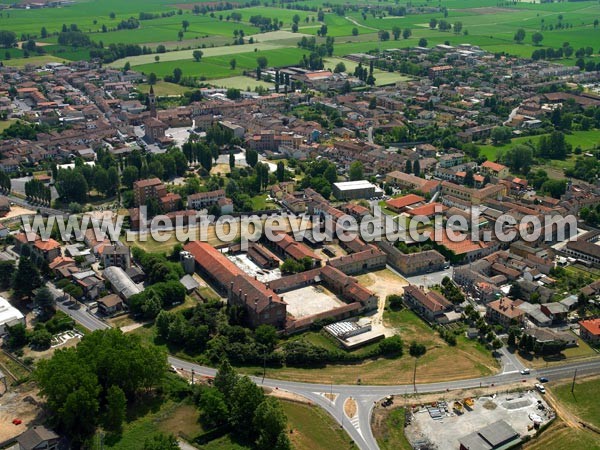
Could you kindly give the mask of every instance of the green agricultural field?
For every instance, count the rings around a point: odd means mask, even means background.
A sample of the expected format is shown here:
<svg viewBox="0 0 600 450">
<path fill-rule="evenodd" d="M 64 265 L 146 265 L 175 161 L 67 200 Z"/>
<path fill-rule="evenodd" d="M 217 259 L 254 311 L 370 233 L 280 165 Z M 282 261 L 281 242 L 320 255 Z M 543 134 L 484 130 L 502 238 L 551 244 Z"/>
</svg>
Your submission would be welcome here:
<svg viewBox="0 0 600 450">
<path fill-rule="evenodd" d="M 259 52 L 270 50 L 274 50 L 283 48 L 283 46 L 276 43 L 266 42 L 260 42 L 254 44 L 236 45 L 206 48 L 200 49 L 203 53 L 202 62 L 205 62 L 207 58 L 212 57 L 228 55 L 233 55 L 241 53 L 247 53 L 256 51 Z M 112 67 L 121 68 L 127 61 L 133 66 L 137 66 L 155 62 L 155 54 L 150 55 L 143 55 L 125 58 L 115 61 L 109 65 Z M 181 50 L 158 55 L 160 58 L 160 62 L 187 60 L 192 60 L 194 50 Z"/>
<path fill-rule="evenodd" d="M 565 136 L 566 141 L 571 144 L 574 148 L 579 147 L 584 151 L 600 145 L 600 130 L 592 130 L 588 131 L 575 131 Z M 541 135 L 536 136 L 529 136 L 516 138 L 512 139 L 510 143 L 497 146 L 491 145 L 491 144 L 480 146 L 480 154 L 486 156 L 489 160 L 494 161 L 497 157 L 498 153 L 505 151 L 519 144 L 528 144 L 537 145 Z"/>
<path fill-rule="evenodd" d="M 229 88 L 233 88 L 243 90 L 248 90 L 246 89 L 254 90 L 254 88 L 259 87 L 270 88 L 274 84 L 263 81 L 257 81 L 256 79 L 244 76 L 234 76 L 236 77 L 231 77 L 215 80 L 211 83 L 216 87 Z"/>
<path fill-rule="evenodd" d="M 281 49 L 242 53 L 204 58 L 199 62 L 192 60 L 183 60 L 163 62 L 163 61 L 135 66 L 135 70 L 148 74 L 153 72 L 160 77 L 171 74 L 177 66 L 182 70 L 184 76 L 192 76 L 207 79 L 216 79 L 242 75 L 243 71 L 253 70 L 257 67 L 256 58 L 259 56 L 266 56 L 270 66 L 276 65 L 281 66 L 293 65 L 298 63 L 306 52 L 297 48 L 291 48 L 289 49 Z M 237 63 L 236 68 L 232 70 L 230 66 L 230 62 L 234 57 Z"/>
<path fill-rule="evenodd" d="M 571 392 L 571 383 L 565 383 L 552 387 L 552 392 L 555 397 L 574 414 L 582 420 L 598 427 L 600 426 L 600 404 L 597 400 L 596 395 L 600 386 L 600 379 L 596 378 L 592 380 L 581 380 L 577 381 L 573 392 Z"/>
<path fill-rule="evenodd" d="M 35 66 L 41 66 L 46 64 L 50 62 L 68 62 L 68 60 L 50 55 L 45 55 L 41 56 L 38 56 L 26 58 L 17 58 L 3 61 L 4 66 L 9 66 L 22 68 L 29 64 Z"/>
<path fill-rule="evenodd" d="M 397 82 L 409 80 L 410 78 L 397 72 L 390 72 L 375 69 L 374 74 L 376 81 L 376 86 L 380 86 L 393 84 Z M 353 73 L 358 63 L 349 59 L 332 57 L 324 59 L 325 68 L 328 69 L 333 70 L 337 64 L 341 62 L 345 65 L 347 73 Z"/>
<path fill-rule="evenodd" d="M 172 83 L 162 81 L 158 81 L 154 86 L 154 91 L 157 96 L 182 96 L 185 92 L 190 91 L 190 88 L 182 86 Z M 150 89 L 150 84 L 138 84 L 137 87 L 138 90 L 143 93 L 148 93 Z"/>
<path fill-rule="evenodd" d="M 267 42 L 280 48 L 293 47 L 302 34 L 315 35 L 324 22 L 327 26 L 328 36 L 336 37 L 335 56 L 343 56 L 351 53 L 398 47 L 416 46 L 420 38 L 426 38 L 429 46 L 447 42 L 451 44 L 472 43 L 492 52 L 503 52 L 528 58 L 536 48 L 530 37 L 544 26 L 542 46 L 558 48 L 566 41 L 575 49 L 600 42 L 600 27 L 593 27 L 594 20 L 600 17 L 600 3 L 592 1 L 545 3 L 521 2 L 500 7 L 493 0 L 449 0 L 443 3 L 447 10 L 447 17 L 441 12 L 395 17 L 368 13 L 364 18 L 360 12 L 347 10 L 342 16 L 326 10 L 323 23 L 314 20 L 316 12 L 281 8 L 277 5 L 251 7 L 202 15 L 192 14 L 193 0 L 170 3 L 160 0 L 131 0 L 124 2 L 113 0 L 86 0 L 65 7 L 24 10 L 14 9 L 3 11 L 0 16 L 0 28 L 14 31 L 18 37 L 31 37 L 38 40 L 43 25 L 50 35 L 44 41 L 51 44 L 47 49 L 50 54 L 69 60 L 89 59 L 89 49 L 70 49 L 57 46 L 57 35 L 64 25 L 75 25 L 97 43 L 101 42 L 105 45 L 120 43 L 143 44 L 153 48 L 160 43 L 171 49 L 206 46 L 206 56 L 217 56 L 240 52 L 224 45 L 232 42 L 234 30 L 241 30 L 262 44 Z M 141 21 L 139 29 L 115 30 L 120 22 L 131 17 L 138 17 L 140 12 L 153 13 L 172 12 L 182 7 L 181 14 Z M 264 34 L 249 23 L 250 17 L 259 15 L 281 22 L 282 31 Z M 393 27 L 411 30 L 411 38 L 378 42 L 378 30 L 391 31 Z M 444 32 L 429 27 L 429 19 L 446 20 L 451 24 L 462 22 L 462 33 Z M 167 61 L 191 59 L 191 51 L 162 54 L 160 60 Z M 153 62 L 153 54 L 128 59 L 136 66 Z M 516 44 L 513 38 L 517 28 L 524 28 L 526 36 L 522 44 Z M 315 0 L 298 1 L 297 6 L 322 7 L 322 3 Z M 293 16 L 300 16 L 299 33 L 290 33 Z M 180 42 L 178 36 L 184 19 L 191 24 Z M 227 19 L 234 10 L 242 15 L 241 21 L 237 23 Z M 569 65 L 575 64 L 575 57 L 557 61 Z M 367 4 L 381 6 L 380 1 L 368 0 Z M 122 67 L 124 61 L 116 61 L 113 67 Z M 332 4 L 347 4 L 342 0 L 333 0 Z M 359 36 L 351 36 L 354 28 L 358 30 Z M 600 62 L 600 56 L 594 55 L 591 59 Z M 408 2 L 402 1 L 397 4 L 406 6 Z M 12 57 L 19 56 L 15 48 Z M 108 28 L 107 32 L 101 32 L 103 26 Z M 284 64 L 273 60 L 274 65 Z"/>
</svg>

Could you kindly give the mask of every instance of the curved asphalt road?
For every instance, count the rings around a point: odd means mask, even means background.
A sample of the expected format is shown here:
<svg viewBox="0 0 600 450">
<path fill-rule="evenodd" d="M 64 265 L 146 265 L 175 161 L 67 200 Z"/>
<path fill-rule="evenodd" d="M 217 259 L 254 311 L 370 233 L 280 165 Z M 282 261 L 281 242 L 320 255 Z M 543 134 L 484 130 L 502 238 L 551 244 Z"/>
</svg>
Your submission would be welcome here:
<svg viewBox="0 0 600 450">
<path fill-rule="evenodd" d="M 389 395 L 413 394 L 415 390 L 414 385 L 383 385 L 379 386 L 314 384 L 279 380 L 257 377 L 250 377 L 258 384 L 275 389 L 279 389 L 303 396 L 329 413 L 345 430 L 361 450 L 375 450 L 379 448 L 370 428 L 371 415 L 375 403 Z M 492 376 L 436 383 L 416 384 L 417 393 L 448 392 L 454 390 L 503 385 L 511 384 L 527 378 L 543 376 L 553 380 L 572 377 L 576 369 L 578 375 L 595 374 L 600 373 L 600 357 L 580 362 L 554 367 L 536 370 L 532 370 L 530 375 L 522 376 L 519 371 L 522 367 L 516 358 L 508 352 L 503 350 L 502 357 L 504 372 Z M 108 324 L 102 321 L 82 307 L 75 309 L 71 309 L 68 302 L 58 300 L 65 294 L 51 283 L 47 283 L 48 287 L 57 299 L 56 306 L 90 331 L 111 328 Z M 196 375 L 212 377 L 216 374 L 216 369 L 200 365 L 171 356 L 167 359 L 173 367 L 191 372 L 193 370 Z M 357 402 L 357 414 L 351 419 L 345 414 L 343 405 L 349 397 Z M 337 397 L 331 402 L 324 394 L 332 393 Z M 507 371 L 509 367 L 514 370 Z"/>
</svg>

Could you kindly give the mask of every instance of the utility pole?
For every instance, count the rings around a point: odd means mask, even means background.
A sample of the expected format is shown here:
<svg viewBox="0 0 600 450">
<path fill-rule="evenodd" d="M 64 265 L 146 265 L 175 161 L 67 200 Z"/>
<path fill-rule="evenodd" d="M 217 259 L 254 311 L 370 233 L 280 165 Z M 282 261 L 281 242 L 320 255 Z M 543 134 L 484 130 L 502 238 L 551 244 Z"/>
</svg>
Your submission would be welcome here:
<svg viewBox="0 0 600 450">
<path fill-rule="evenodd" d="M 577 373 L 577 369 L 575 369 L 575 370 L 572 383 L 571 392 L 572 393 L 573 393 L 575 385 L 576 377 Z"/>
<path fill-rule="evenodd" d="M 194 378 L 195 372 L 194 368 L 192 368 L 191 373 L 192 376 L 191 381 L 192 386 L 194 383 Z"/>
<path fill-rule="evenodd" d="M 264 384 L 264 382 L 266 375 L 266 349 L 263 354 L 263 371 L 262 384 Z"/>
<path fill-rule="evenodd" d="M 416 356 L 415 361 L 413 377 L 413 383 L 414 393 L 417 394 L 416 380 L 416 376 L 417 364 L 418 359 Z"/>
</svg>

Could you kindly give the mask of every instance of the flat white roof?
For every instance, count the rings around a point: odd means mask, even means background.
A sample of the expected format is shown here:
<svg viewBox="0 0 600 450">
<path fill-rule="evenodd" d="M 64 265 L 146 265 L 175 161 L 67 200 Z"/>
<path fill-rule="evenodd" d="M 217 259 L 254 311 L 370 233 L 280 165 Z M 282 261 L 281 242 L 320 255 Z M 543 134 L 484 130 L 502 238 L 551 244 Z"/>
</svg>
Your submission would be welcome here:
<svg viewBox="0 0 600 450">
<path fill-rule="evenodd" d="M 12 325 L 16 322 L 22 320 L 24 317 L 22 313 L 17 309 L 10 304 L 6 298 L 0 297 L 0 326 L 7 324 Z"/>
<path fill-rule="evenodd" d="M 338 182 L 333 184 L 340 190 L 365 189 L 366 188 L 375 188 L 376 186 L 370 182 L 366 180 L 358 180 L 356 181 Z"/>
</svg>

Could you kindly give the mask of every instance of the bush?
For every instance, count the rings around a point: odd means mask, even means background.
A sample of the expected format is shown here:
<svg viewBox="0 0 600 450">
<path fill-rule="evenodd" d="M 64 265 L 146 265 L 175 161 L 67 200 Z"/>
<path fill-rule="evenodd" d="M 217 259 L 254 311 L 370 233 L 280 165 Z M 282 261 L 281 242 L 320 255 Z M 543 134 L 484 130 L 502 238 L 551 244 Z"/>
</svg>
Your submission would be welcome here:
<svg viewBox="0 0 600 450">
<path fill-rule="evenodd" d="M 386 338 L 379 343 L 378 348 L 381 355 L 393 357 L 401 357 L 403 353 L 403 342 L 400 336 L 397 335 L 387 338 Z"/>
</svg>

